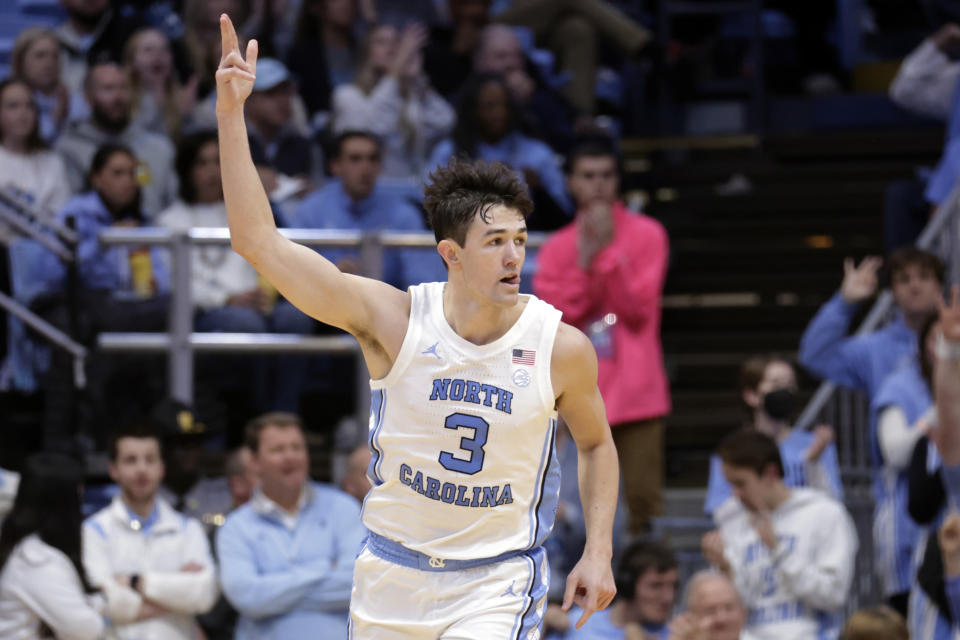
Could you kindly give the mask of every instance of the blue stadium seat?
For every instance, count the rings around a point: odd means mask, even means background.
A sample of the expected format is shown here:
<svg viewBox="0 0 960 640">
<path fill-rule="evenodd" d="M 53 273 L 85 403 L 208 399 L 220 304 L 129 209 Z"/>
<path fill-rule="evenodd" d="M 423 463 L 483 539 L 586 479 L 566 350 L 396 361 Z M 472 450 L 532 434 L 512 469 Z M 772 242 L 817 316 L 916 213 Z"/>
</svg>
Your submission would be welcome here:
<svg viewBox="0 0 960 640">
<path fill-rule="evenodd" d="M 16 4 L 21 14 L 32 16 L 41 19 L 44 23 L 52 25 L 58 24 L 66 18 L 66 13 L 59 1 L 60 0 L 17 0 Z"/>
</svg>

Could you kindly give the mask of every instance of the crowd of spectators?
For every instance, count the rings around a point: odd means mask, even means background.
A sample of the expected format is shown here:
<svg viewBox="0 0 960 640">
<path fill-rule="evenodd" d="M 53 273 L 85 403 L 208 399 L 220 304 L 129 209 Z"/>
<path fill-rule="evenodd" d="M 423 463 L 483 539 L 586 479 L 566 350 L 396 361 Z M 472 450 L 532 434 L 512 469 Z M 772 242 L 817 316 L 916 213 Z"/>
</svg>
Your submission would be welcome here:
<svg viewBox="0 0 960 640">
<path fill-rule="evenodd" d="M 426 231 L 420 202 L 424 179 L 453 155 L 509 165 L 524 180 L 537 207 L 527 226 L 552 233 L 539 254 L 531 289 L 589 337 L 599 358 L 599 384 L 622 465 L 622 491 L 614 531 L 617 600 L 578 630 L 581 611 L 560 609 L 563 580 L 580 554 L 585 534 L 576 477 L 577 455 L 561 423 L 555 455 L 563 472 L 555 531 L 546 544 L 553 575 L 544 633 L 554 639 L 906 638 L 944 640 L 957 633 L 960 616 L 960 520 L 955 513 L 960 461 L 960 300 L 942 303 L 945 273 L 940 258 L 910 246 L 932 210 L 945 203 L 957 180 L 959 26 L 945 25 L 909 56 L 891 87 L 892 98 L 906 107 L 950 122 L 943 158 L 930 177 L 891 185 L 886 211 L 889 258 L 846 262 L 840 291 L 813 317 L 799 345 L 798 364 L 816 376 L 865 393 L 870 400 L 869 441 L 876 509 L 871 543 L 886 603 L 843 619 L 861 539 L 846 508 L 833 427 L 796 430 L 798 384 L 796 366 L 782 354 L 761 354 L 743 363 L 738 387 L 746 412 L 744 428 L 726 437 L 711 459 L 704 512 L 716 527 L 702 537 L 702 570 L 687 577 L 667 541 L 652 540 L 652 524 L 663 510 L 664 425 L 672 406 L 659 335 L 670 242 L 662 225 L 622 203 L 618 146 L 603 128 L 622 114 L 599 102 L 595 88 L 601 57 L 629 63 L 649 53 L 651 30 L 603 0 L 462 0 L 407 2 L 360 0 L 185 0 L 178 14 L 169 3 L 111 3 L 107 0 L 60 0 L 68 17 L 58 28 L 27 28 L 16 39 L 8 78 L 0 80 L 0 186 L 31 207 L 38 230 L 75 229 L 75 265 L 0 225 L 0 286 L 88 347 L 105 331 L 164 331 L 168 323 L 171 257 L 162 247 L 101 245 L 97 234 L 110 227 L 226 227 L 215 116 L 214 73 L 220 56 L 218 15 L 226 11 L 262 52 L 245 112 L 252 154 L 278 223 L 291 228 L 364 231 Z M 87 393 L 71 396 L 72 362 L 55 350 L 46 362 L 17 360 L 11 343 L 7 365 L 38 369 L 47 398 L 42 427 L 45 452 L 27 458 L 20 474 L 0 469 L 0 637 L 54 637 L 193 638 L 346 637 L 353 563 L 365 534 L 360 519 L 370 453 L 365 445 L 345 447 L 338 487 L 310 480 L 307 429 L 298 414 L 311 369 L 342 379 L 333 362 L 296 355 L 215 358 L 201 364 L 204 378 L 239 392 L 255 413 L 219 478 L 181 475 L 157 417 L 142 416 L 164 396 L 155 374 L 136 360 L 91 352 Z M 310 335 L 323 329 L 291 305 L 227 245 L 191 248 L 191 290 L 195 331 Z M 107 449 L 114 498 L 83 520 L 78 452 L 87 447 Z M 397 287 L 446 278 L 436 254 L 412 248 L 385 251 L 382 278 Z M 858 307 L 876 294 L 884 261 L 896 306 L 893 322 L 871 334 L 848 337 Z M 343 272 L 365 273 L 357 250 L 320 249 Z M 811 69 L 835 71 L 820 53 Z"/>
</svg>

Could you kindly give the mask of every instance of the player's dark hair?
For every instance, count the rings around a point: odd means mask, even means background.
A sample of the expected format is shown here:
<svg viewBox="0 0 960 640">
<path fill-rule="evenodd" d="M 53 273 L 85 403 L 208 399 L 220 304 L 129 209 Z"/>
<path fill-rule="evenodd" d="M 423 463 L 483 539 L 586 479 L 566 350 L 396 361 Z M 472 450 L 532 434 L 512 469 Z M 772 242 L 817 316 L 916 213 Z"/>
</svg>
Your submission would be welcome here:
<svg viewBox="0 0 960 640">
<path fill-rule="evenodd" d="M 298 429 L 303 433 L 304 427 L 302 419 L 297 414 L 286 412 L 268 412 L 253 419 L 246 425 L 244 443 L 254 454 L 258 453 L 260 440 L 260 436 L 263 430 L 270 426 L 281 427 L 294 427 Z"/>
<path fill-rule="evenodd" d="M 663 573 L 678 568 L 678 562 L 672 550 L 663 543 L 655 541 L 638 541 L 631 545 L 624 553 L 618 565 L 616 576 L 617 597 L 629 600 L 633 598 L 635 594 L 636 582 L 649 570 L 653 570 L 658 573 Z"/>
<path fill-rule="evenodd" d="M 943 283 L 945 274 L 945 266 L 942 260 L 935 254 L 912 246 L 907 246 L 898 249 L 891 253 L 888 259 L 888 266 L 891 279 L 910 266 L 915 266 L 923 270 L 928 270 L 933 273 L 938 283 Z"/>
<path fill-rule="evenodd" d="M 108 444 L 108 454 L 111 462 L 116 462 L 119 454 L 119 442 L 125 438 L 138 439 L 152 439 L 156 441 L 162 453 L 163 445 L 161 435 L 164 429 L 157 421 L 149 417 L 141 416 L 136 416 L 122 421 L 111 435 Z"/>
<path fill-rule="evenodd" d="M 2 571 L 14 549 L 23 540 L 31 535 L 36 535 L 45 543 L 59 550 L 67 556 L 76 570 L 85 591 L 89 593 L 95 591 L 89 583 L 81 558 L 81 533 L 82 515 L 80 494 L 83 480 L 83 470 L 80 464 L 68 456 L 56 453 L 37 453 L 26 459 L 14 504 L 0 529 L 0 571 Z"/>
<path fill-rule="evenodd" d="M 376 146 L 378 154 L 382 152 L 382 145 L 380 140 L 376 135 L 369 131 L 357 129 L 353 129 L 343 131 L 334 138 L 330 145 L 330 160 L 335 160 L 341 157 L 346 143 L 350 140 L 358 138 L 369 140 Z"/>
<path fill-rule="evenodd" d="M 429 176 L 425 194 L 424 205 L 429 223 L 437 241 L 450 238 L 462 246 L 465 242 L 467 231 L 475 216 L 479 216 L 485 222 L 489 221 L 488 213 L 491 207 L 500 205 L 516 211 L 525 218 L 533 211 L 533 203 L 524 184 L 519 180 L 515 172 L 502 163 L 473 162 L 453 157 L 448 164 L 433 171 Z"/>
<path fill-rule="evenodd" d="M 753 429 L 740 429 L 726 436 L 721 442 L 716 453 L 724 463 L 732 467 L 749 469 L 761 476 L 771 463 L 778 472 L 779 477 L 784 478 L 784 469 L 778 446 L 775 440 L 769 436 Z"/>
<path fill-rule="evenodd" d="M 588 157 L 592 158 L 605 157 L 612 159 L 618 171 L 618 175 L 622 174 L 621 170 L 620 155 L 613 139 L 605 135 L 595 134 L 588 136 L 584 136 L 577 139 L 565 157 L 564 166 L 564 172 L 568 175 L 574 172 L 577 163 L 580 159 Z"/>
<path fill-rule="evenodd" d="M 175 168 L 179 181 L 179 195 L 184 202 L 190 204 L 196 203 L 197 195 L 195 186 L 192 179 L 192 172 L 203 147 L 210 143 L 218 142 L 218 133 L 213 130 L 203 130 L 184 136 L 178 144 L 175 164 Z"/>
</svg>

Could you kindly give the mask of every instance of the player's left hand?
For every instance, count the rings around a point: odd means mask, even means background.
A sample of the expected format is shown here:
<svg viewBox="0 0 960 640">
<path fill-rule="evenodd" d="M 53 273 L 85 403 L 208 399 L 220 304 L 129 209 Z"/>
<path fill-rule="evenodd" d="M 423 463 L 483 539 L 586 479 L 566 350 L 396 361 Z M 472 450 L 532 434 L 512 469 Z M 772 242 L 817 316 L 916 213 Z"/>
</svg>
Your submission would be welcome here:
<svg viewBox="0 0 960 640">
<path fill-rule="evenodd" d="M 595 611 L 604 609 L 611 603 L 616 593 L 616 588 L 609 557 L 584 555 L 567 577 L 562 607 L 563 611 L 569 611 L 572 605 L 576 604 L 584 611 L 575 625 L 577 629 L 581 628 Z"/>
</svg>

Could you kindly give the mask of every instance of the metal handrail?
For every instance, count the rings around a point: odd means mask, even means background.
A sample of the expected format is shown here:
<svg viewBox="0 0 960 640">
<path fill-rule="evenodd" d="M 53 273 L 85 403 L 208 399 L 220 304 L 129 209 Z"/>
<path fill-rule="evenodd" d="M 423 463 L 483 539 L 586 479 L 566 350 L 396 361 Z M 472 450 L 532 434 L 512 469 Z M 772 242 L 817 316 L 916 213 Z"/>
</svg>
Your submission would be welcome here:
<svg viewBox="0 0 960 640">
<path fill-rule="evenodd" d="M 19 319 L 26 325 L 42 335 L 54 345 L 67 351 L 74 359 L 74 382 L 76 387 L 81 389 L 86 386 L 86 380 L 84 365 L 88 352 L 86 348 L 12 298 L 0 292 L 0 307 Z"/>
<path fill-rule="evenodd" d="M 285 334 L 241 333 L 201 333 L 192 331 L 193 304 L 191 297 L 191 245 L 230 245 L 229 228 L 201 227 L 180 231 L 163 228 L 135 227 L 106 228 L 98 236 L 103 245 L 121 245 L 130 244 L 166 246 L 171 252 L 171 301 L 169 313 L 169 331 L 165 333 L 131 333 L 103 332 L 98 337 L 98 347 L 108 351 L 168 352 L 168 384 L 171 396 L 189 404 L 193 396 L 193 352 L 244 353 L 302 353 L 353 354 L 357 360 L 357 416 L 361 421 L 365 420 L 369 405 L 368 375 L 358 343 L 350 336 L 305 336 Z M 383 250 L 391 248 L 432 248 L 436 246 L 435 236 L 427 232 L 404 232 L 386 231 L 370 233 L 340 230 L 280 229 L 280 233 L 298 243 L 313 247 L 342 248 L 359 248 L 366 276 L 383 279 Z M 533 248 L 541 246 L 547 237 L 547 233 L 529 233 L 526 246 Z"/>
<path fill-rule="evenodd" d="M 952 243 L 960 243 L 960 188 L 952 193 L 947 205 L 939 208 L 916 241 L 915 246 L 921 249 L 929 249 L 946 234 L 952 234 Z M 824 381 L 818 387 L 796 422 L 796 428 L 809 429 L 813 427 L 817 417 L 822 412 L 833 397 L 837 386 L 828 381 Z M 894 308 L 893 294 L 888 290 L 884 290 L 879 296 L 863 321 L 856 331 L 857 336 L 875 331 Z M 951 263 L 953 271 L 960 271 L 960 245 L 956 244 L 953 247 Z M 953 273 L 954 282 L 960 282 L 960 274 Z"/>
</svg>

